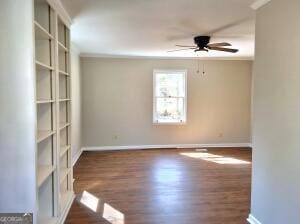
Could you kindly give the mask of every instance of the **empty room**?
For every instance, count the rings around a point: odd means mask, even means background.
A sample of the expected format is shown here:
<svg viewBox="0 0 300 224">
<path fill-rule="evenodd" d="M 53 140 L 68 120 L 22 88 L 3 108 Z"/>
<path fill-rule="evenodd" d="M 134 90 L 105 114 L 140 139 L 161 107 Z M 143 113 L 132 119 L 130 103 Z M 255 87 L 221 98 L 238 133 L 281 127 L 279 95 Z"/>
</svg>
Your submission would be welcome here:
<svg viewBox="0 0 300 224">
<path fill-rule="evenodd" d="M 1 49 L 0 62 L 0 224 L 247 224 L 300 224 L 299 124 L 300 104 L 300 0 L 85 0 L 0 0 Z"/>
</svg>

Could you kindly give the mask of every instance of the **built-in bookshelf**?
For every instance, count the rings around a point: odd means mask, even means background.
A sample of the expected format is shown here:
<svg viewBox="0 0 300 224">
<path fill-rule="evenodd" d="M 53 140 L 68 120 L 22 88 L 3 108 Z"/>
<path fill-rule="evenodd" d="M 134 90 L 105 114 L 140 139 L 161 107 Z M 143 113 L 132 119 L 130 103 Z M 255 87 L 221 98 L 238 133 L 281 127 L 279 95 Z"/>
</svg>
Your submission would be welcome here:
<svg viewBox="0 0 300 224">
<path fill-rule="evenodd" d="M 37 152 L 37 195 L 38 206 L 37 224 L 60 223 L 74 197 L 73 188 L 73 174 L 71 160 L 71 116 L 70 73 L 70 33 L 68 27 L 63 21 L 59 15 L 47 0 L 34 0 L 34 18 L 35 48 L 35 62 L 36 68 L 35 72 L 36 88 L 36 106 L 37 132 L 36 136 Z"/>
<path fill-rule="evenodd" d="M 59 173 L 60 195 L 60 211 L 63 212 L 73 195 L 73 177 L 71 157 L 71 116 L 70 105 L 71 105 L 70 80 L 70 32 L 67 26 L 63 22 L 59 16 L 57 19 L 57 26 L 58 34 L 57 32 L 58 54 L 58 79 L 59 83 L 58 88 L 59 120 L 59 134 L 60 138 L 59 151 L 59 164 L 60 169 Z"/>
</svg>

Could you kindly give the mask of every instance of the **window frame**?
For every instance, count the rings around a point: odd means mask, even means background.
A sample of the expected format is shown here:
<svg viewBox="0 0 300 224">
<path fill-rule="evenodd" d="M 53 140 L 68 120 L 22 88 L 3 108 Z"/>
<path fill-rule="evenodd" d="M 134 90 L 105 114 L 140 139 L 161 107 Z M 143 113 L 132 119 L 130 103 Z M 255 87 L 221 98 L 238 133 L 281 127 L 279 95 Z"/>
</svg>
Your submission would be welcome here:
<svg viewBox="0 0 300 224">
<path fill-rule="evenodd" d="M 153 106 L 152 123 L 155 125 L 186 125 L 187 123 L 187 76 L 187 69 L 154 69 L 153 72 Z M 178 97 L 160 97 L 156 96 L 156 74 L 159 74 L 157 73 L 162 73 L 177 74 L 179 73 L 184 75 L 184 90 L 185 96 L 179 98 L 184 98 L 183 99 L 184 108 L 183 106 L 184 112 L 184 116 L 183 114 L 184 119 L 182 121 L 162 122 L 158 121 L 157 117 L 156 104 L 158 98 L 178 98 Z"/>
</svg>

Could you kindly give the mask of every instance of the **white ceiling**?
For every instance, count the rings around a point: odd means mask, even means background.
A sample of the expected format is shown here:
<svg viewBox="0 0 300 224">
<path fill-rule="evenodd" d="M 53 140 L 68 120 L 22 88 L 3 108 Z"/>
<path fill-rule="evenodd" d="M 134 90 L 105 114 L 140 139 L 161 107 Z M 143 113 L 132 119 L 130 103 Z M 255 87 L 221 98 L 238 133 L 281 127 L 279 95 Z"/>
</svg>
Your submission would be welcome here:
<svg viewBox="0 0 300 224">
<path fill-rule="evenodd" d="M 84 55 L 119 56 L 182 57 L 194 57 L 198 54 L 192 51 L 167 53 L 166 51 L 176 49 L 175 44 L 193 44 L 193 38 L 194 36 L 213 32 L 212 42 L 217 42 L 224 41 L 229 42 L 236 48 L 240 50 L 237 54 L 232 54 L 224 52 L 218 52 L 212 51 L 208 53 L 204 52 L 199 53 L 198 56 L 207 57 L 252 58 L 254 53 L 255 12 L 249 7 L 255 0 L 61 0 L 65 8 L 73 19 L 73 23 L 71 27 L 72 42 L 79 48 L 80 52 Z"/>
</svg>

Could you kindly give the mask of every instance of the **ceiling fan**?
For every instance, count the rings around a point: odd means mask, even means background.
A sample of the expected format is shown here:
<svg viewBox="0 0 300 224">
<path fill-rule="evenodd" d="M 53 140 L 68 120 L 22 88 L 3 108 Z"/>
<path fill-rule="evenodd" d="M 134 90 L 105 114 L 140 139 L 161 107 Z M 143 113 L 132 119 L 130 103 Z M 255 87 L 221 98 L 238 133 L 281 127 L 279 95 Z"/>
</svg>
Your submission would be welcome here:
<svg viewBox="0 0 300 224">
<path fill-rule="evenodd" d="M 196 52 L 201 51 L 205 51 L 207 52 L 211 50 L 227 52 L 232 53 L 237 53 L 238 51 L 238 49 L 226 48 L 233 45 L 230 45 L 232 44 L 224 42 L 218 43 L 210 43 L 210 36 L 196 36 L 195 38 L 194 36 L 194 41 L 195 45 L 194 46 L 184 45 L 174 45 L 177 47 L 181 47 L 181 49 L 179 49 L 168 51 L 169 52 L 181 51 L 188 50 L 193 50 Z"/>
</svg>

